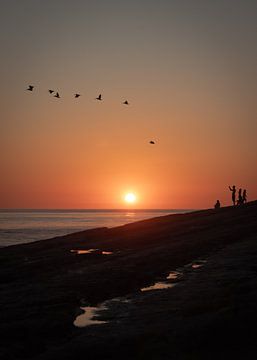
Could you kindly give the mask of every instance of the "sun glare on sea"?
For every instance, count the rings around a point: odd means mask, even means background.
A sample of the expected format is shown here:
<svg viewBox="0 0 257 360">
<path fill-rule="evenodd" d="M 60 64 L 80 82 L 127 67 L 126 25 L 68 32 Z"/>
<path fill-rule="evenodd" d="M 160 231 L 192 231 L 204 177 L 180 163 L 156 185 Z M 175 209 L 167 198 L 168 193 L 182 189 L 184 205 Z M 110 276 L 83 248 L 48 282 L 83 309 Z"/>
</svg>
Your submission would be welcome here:
<svg viewBox="0 0 257 360">
<path fill-rule="evenodd" d="M 127 193 L 124 198 L 125 202 L 130 203 L 131 203 L 131 204 L 136 202 L 137 198 L 136 200 L 136 195 L 133 193 Z"/>
</svg>

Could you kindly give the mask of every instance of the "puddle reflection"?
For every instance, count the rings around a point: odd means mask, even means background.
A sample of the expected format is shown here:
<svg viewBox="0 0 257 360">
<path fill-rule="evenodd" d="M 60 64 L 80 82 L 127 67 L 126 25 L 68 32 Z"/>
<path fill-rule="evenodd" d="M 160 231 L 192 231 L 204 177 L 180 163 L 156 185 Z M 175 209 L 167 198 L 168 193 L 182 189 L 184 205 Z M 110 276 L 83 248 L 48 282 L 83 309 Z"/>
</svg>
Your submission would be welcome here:
<svg viewBox="0 0 257 360">
<path fill-rule="evenodd" d="M 193 265 L 191 265 L 193 269 L 197 269 L 202 267 L 206 262 L 206 260 L 200 260 L 195 262 L 191 264 Z"/>
<path fill-rule="evenodd" d="M 153 285 L 139 289 L 143 292 L 145 291 L 160 290 L 174 287 L 175 285 L 176 284 L 162 282 L 158 282 Z"/>
<path fill-rule="evenodd" d="M 171 271 L 173 272 L 170 272 L 168 276 L 165 278 L 168 280 L 177 280 L 179 276 L 183 275 L 181 273 L 176 271 Z"/>
<path fill-rule="evenodd" d="M 77 317 L 74 322 L 73 324 L 77 327 L 83 327 L 91 325 L 102 324 L 107 323 L 107 321 L 103 321 L 95 319 L 94 318 L 99 314 L 96 314 L 100 311 L 105 310 L 108 308 L 106 306 L 102 305 L 101 305 L 97 307 L 81 307 L 81 309 L 85 312 Z"/>
<path fill-rule="evenodd" d="M 125 303 L 129 303 L 132 301 L 126 297 L 117 297 L 106 301 L 102 303 L 95 307 L 90 306 L 80 307 L 80 309 L 84 311 L 83 314 L 78 315 L 73 323 L 75 327 L 85 327 L 90 325 L 94 325 L 103 324 L 107 323 L 108 321 L 99 320 L 98 321 L 97 316 L 101 315 L 98 313 L 104 310 L 108 310 L 111 307 L 116 303 L 125 304 Z M 83 301 L 84 303 L 84 298 Z"/>
<path fill-rule="evenodd" d="M 87 249 L 75 250 L 73 249 L 69 251 L 72 253 L 74 253 L 79 255 L 88 254 L 97 253 L 101 255 L 110 255 L 114 253 L 110 251 L 104 251 L 97 249 Z"/>
<path fill-rule="evenodd" d="M 98 320 L 99 314 L 102 310 L 107 310 L 111 307 L 114 302 L 127 303 L 132 301 L 126 297 L 118 297 L 106 301 L 96 307 L 87 306 L 80 309 L 85 313 L 78 315 L 73 323 L 75 327 L 85 327 L 91 325 L 104 324 L 109 321 Z M 157 282 L 150 286 L 141 288 L 140 291 L 142 292 L 160 290 L 171 288 L 177 285 L 180 279 L 183 278 L 186 271 L 190 271 L 190 269 L 197 269 L 202 267 L 208 260 L 200 260 L 200 259 L 186 265 L 182 268 L 177 268 L 177 271 L 171 271 L 166 277 L 166 281 Z M 104 251 L 97 249 L 89 249 L 87 250 L 69 250 L 72 252 L 79 254 L 88 254 L 96 252 L 103 255 L 109 255 L 114 253 L 110 251 Z"/>
<path fill-rule="evenodd" d="M 78 254 L 88 254 L 98 251 L 98 249 L 89 249 L 87 250 L 70 250 L 70 252 Z"/>
<path fill-rule="evenodd" d="M 201 268 L 203 265 L 204 264 L 192 264 L 192 268 L 195 269 Z"/>
</svg>

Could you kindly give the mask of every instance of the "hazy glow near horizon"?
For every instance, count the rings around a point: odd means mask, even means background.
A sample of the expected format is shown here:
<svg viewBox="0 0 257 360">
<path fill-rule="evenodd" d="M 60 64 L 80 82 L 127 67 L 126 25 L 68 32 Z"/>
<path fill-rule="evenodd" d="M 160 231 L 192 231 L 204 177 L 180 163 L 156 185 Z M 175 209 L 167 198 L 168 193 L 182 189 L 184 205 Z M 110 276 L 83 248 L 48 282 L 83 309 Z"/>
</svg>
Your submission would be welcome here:
<svg viewBox="0 0 257 360">
<path fill-rule="evenodd" d="M 140 201 L 135 202 L 135 208 L 197 208 L 210 207 L 219 199 L 223 205 L 232 203 L 228 184 L 248 189 L 248 199 L 257 198 L 257 104 L 256 100 L 257 88 L 257 0 L 182 0 L 108 0 L 44 0 L 2 1 L 0 16 L 1 65 L 0 169 L 0 208 L 125 208 L 124 192 L 134 188 L 140 196 Z M 60 99 L 49 94 L 49 88 L 59 92 Z M 29 84 L 36 86 L 32 92 L 26 90 Z M 156 140 L 155 146 L 148 143 L 152 140 Z M 102 93 L 102 101 L 95 100 Z M 82 95 L 74 99 L 75 93 Z"/>
</svg>

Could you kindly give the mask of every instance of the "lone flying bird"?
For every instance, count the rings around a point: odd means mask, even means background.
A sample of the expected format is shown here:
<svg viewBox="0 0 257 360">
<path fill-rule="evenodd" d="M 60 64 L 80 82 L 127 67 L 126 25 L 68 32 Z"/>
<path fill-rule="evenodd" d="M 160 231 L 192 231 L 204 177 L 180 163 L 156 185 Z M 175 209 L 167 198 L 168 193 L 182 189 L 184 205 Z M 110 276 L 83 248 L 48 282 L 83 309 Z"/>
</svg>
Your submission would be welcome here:
<svg viewBox="0 0 257 360">
<path fill-rule="evenodd" d="M 29 91 L 33 91 L 34 87 L 35 86 L 29 85 L 27 89 Z"/>
<path fill-rule="evenodd" d="M 99 96 L 95 99 L 98 100 L 102 100 L 102 95 L 100 93 Z"/>
<path fill-rule="evenodd" d="M 76 93 L 75 96 L 75 98 L 77 98 L 81 96 L 81 95 Z"/>
<path fill-rule="evenodd" d="M 129 105 L 129 102 L 127 100 L 123 102 L 123 104 L 128 105 Z"/>
<path fill-rule="evenodd" d="M 60 96 L 58 92 L 57 91 L 55 96 L 54 94 L 54 97 L 59 98 L 60 98 Z"/>
<path fill-rule="evenodd" d="M 151 144 L 155 144 L 155 142 L 153 141 L 148 142 Z"/>
<path fill-rule="evenodd" d="M 50 94 L 54 93 L 54 90 L 49 89 L 48 91 Z"/>
</svg>

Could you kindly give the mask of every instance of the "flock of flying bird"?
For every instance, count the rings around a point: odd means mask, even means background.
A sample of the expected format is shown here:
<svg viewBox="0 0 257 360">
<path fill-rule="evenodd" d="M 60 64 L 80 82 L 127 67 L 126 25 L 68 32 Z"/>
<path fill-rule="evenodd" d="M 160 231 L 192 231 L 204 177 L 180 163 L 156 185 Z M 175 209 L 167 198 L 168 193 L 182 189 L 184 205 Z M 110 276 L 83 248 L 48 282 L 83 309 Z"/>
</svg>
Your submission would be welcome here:
<svg viewBox="0 0 257 360">
<path fill-rule="evenodd" d="M 56 90 L 49 89 L 48 91 L 50 95 L 52 95 L 56 98 L 60 99 L 61 98 L 59 92 L 55 91 Z M 26 90 L 32 92 L 34 90 L 35 86 L 31 85 L 30 84 Z M 95 100 L 101 101 L 103 100 L 102 95 L 103 94 L 99 94 L 98 97 L 95 98 Z M 74 96 L 76 98 L 78 98 L 82 95 L 78 93 L 75 93 Z M 122 104 L 127 105 L 129 105 L 129 103 L 126 99 Z M 155 142 L 151 140 L 151 141 L 148 142 L 152 145 L 156 144 L 155 143 Z"/>
<path fill-rule="evenodd" d="M 55 95 L 52 95 L 55 97 L 60 99 L 61 98 L 59 92 L 54 91 L 56 90 L 49 89 L 48 91 L 50 95 L 54 94 L 55 93 Z M 33 91 L 35 87 L 36 86 L 30 85 L 29 85 L 27 89 L 29 91 Z M 100 101 L 103 100 L 102 95 L 103 94 L 99 94 L 95 99 Z M 78 98 L 82 95 L 78 93 L 75 93 L 74 96 L 76 98 Z M 126 99 L 123 103 L 125 105 L 129 105 L 129 103 Z"/>
</svg>

